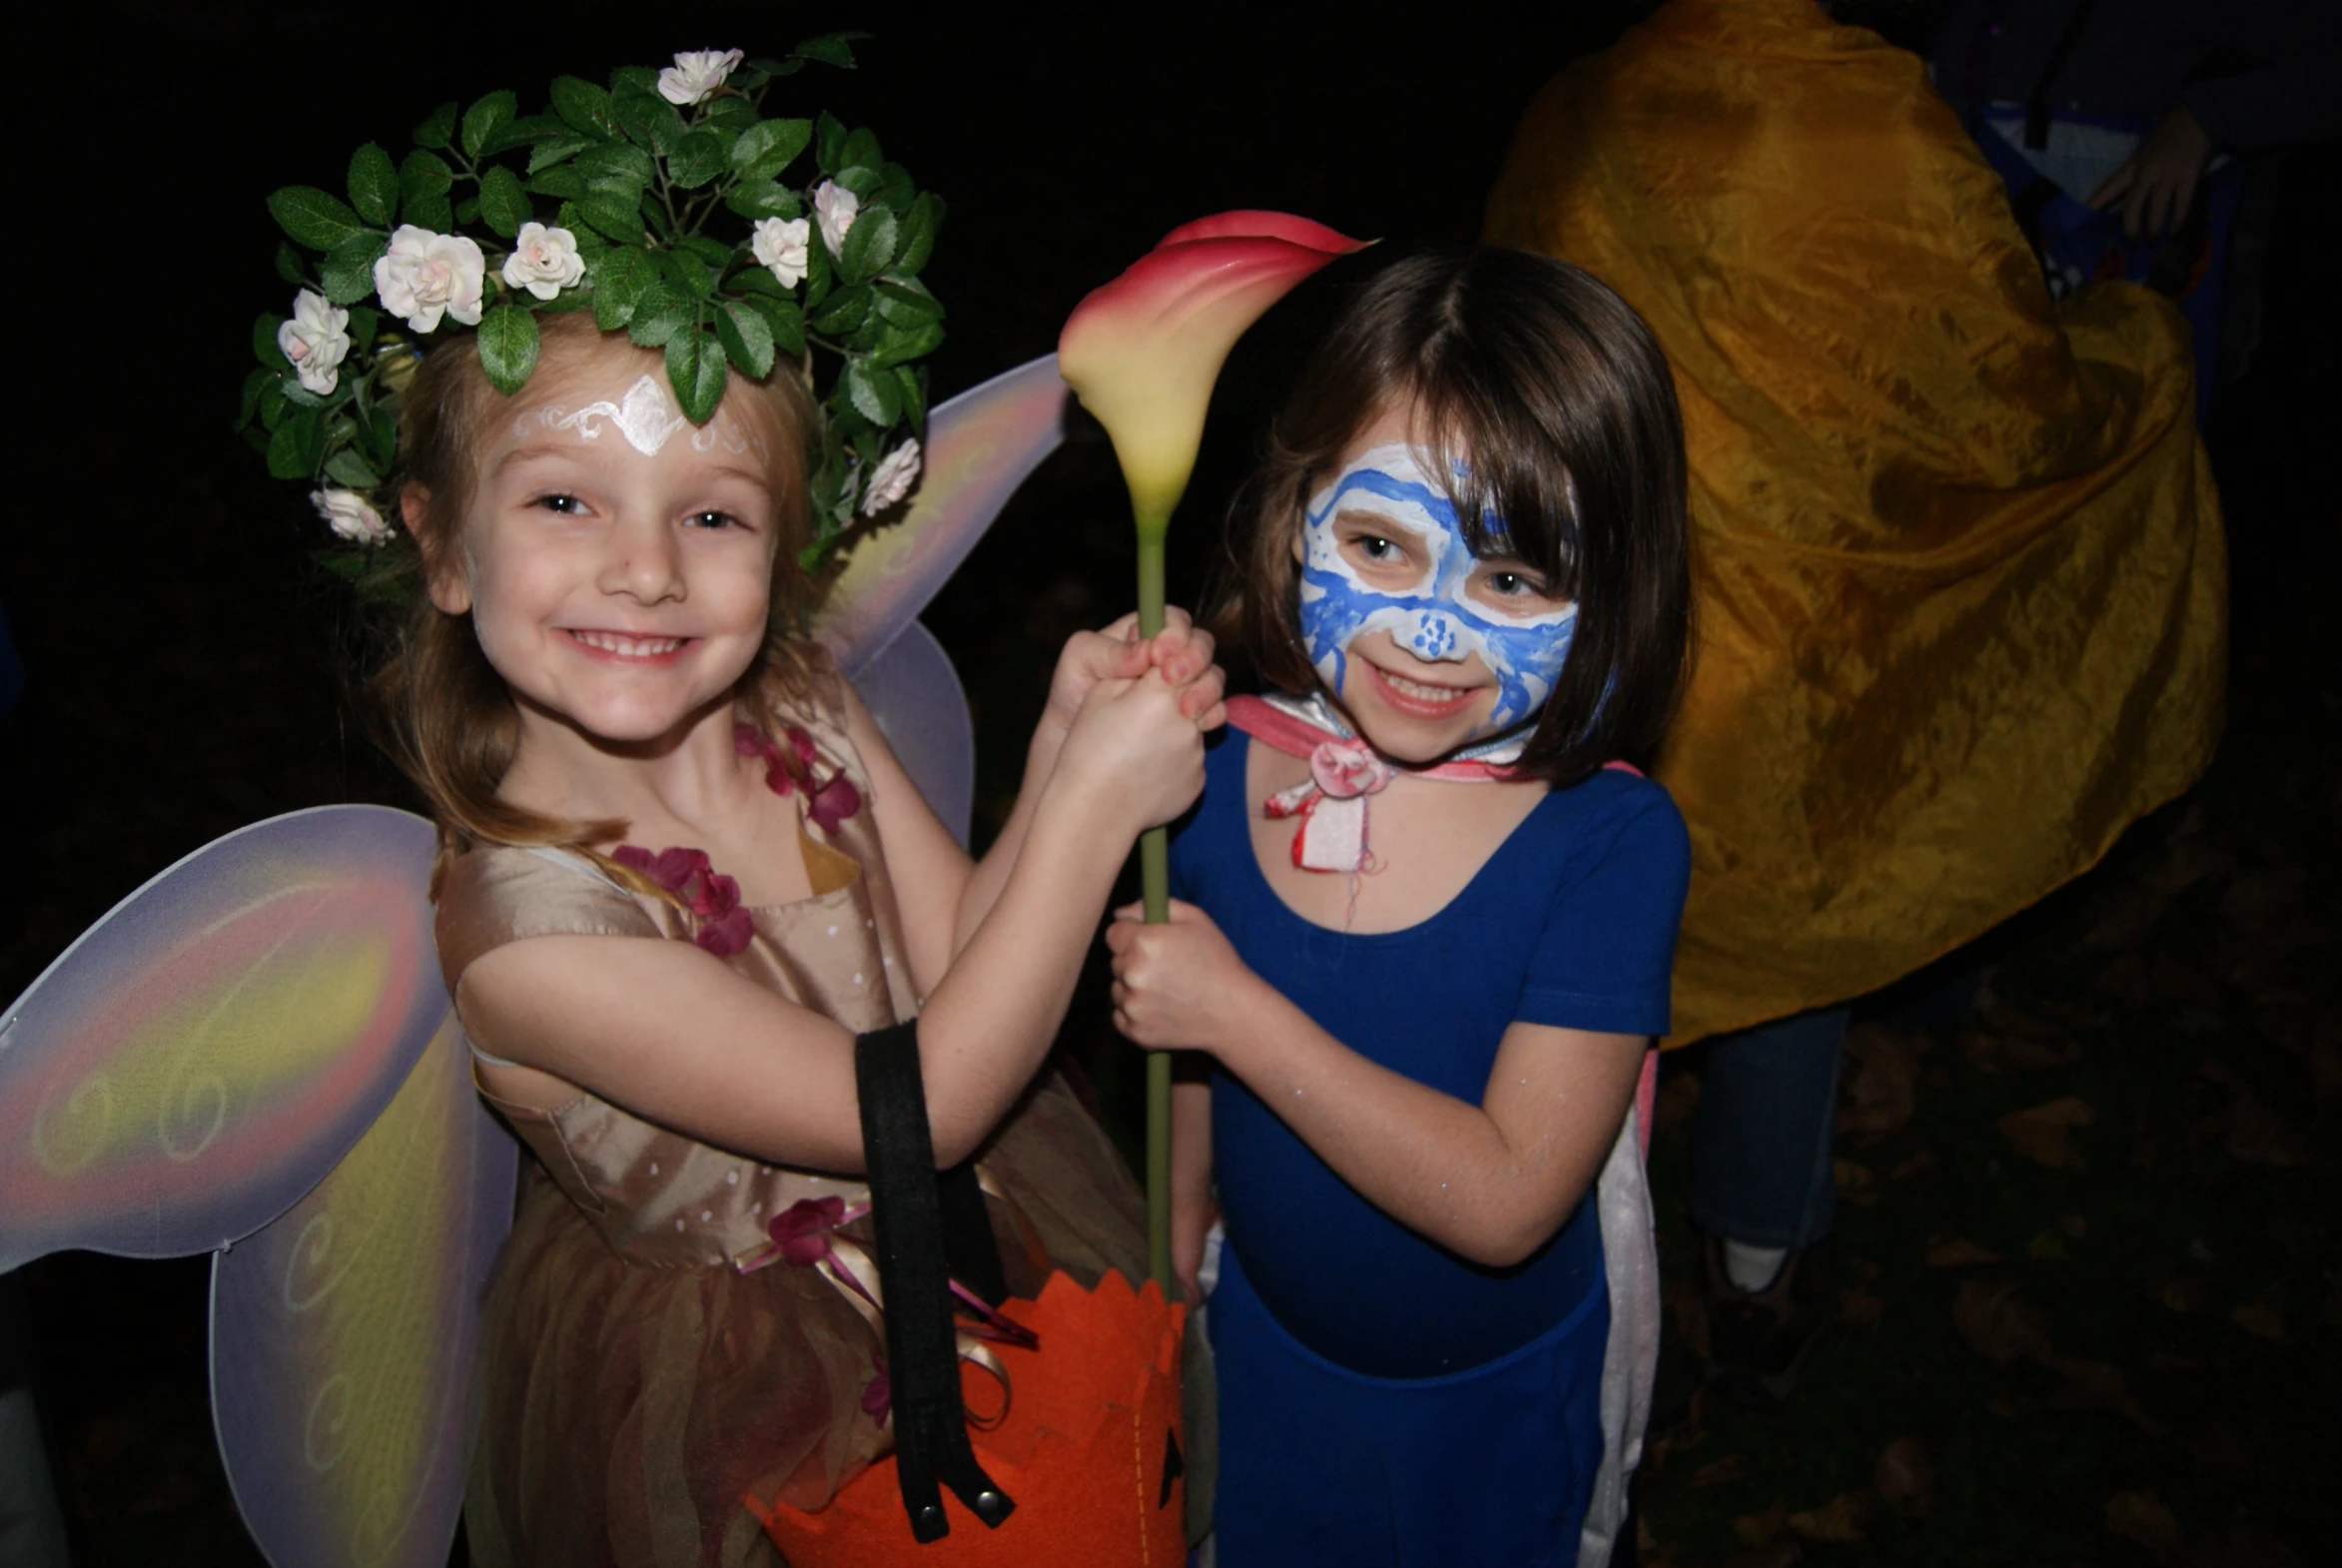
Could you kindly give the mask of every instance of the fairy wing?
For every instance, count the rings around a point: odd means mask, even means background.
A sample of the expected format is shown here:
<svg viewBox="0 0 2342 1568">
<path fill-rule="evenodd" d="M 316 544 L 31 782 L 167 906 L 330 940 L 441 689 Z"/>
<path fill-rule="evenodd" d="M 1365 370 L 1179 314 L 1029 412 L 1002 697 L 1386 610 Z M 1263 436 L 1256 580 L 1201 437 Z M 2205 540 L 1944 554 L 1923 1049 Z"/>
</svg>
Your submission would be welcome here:
<svg viewBox="0 0 2342 1568">
<path fill-rule="evenodd" d="M 1006 373 L 935 407 L 929 421 L 924 480 L 902 521 L 871 531 L 854 548 L 815 622 L 815 632 L 855 687 L 925 798 L 965 844 L 968 840 L 973 793 L 974 740 L 966 698 L 946 653 L 915 617 L 962 562 L 1024 479 L 1061 443 L 1067 390 L 1050 355 Z"/>
<path fill-rule="evenodd" d="M 940 404 L 930 414 L 922 483 L 901 521 L 868 531 L 851 552 L 815 621 L 814 630 L 850 680 L 877 658 L 932 598 L 985 532 L 1017 487 L 1063 440 L 1062 415 L 1069 394 L 1052 354 L 1005 373 Z"/>
<path fill-rule="evenodd" d="M 459 1506 L 464 1376 L 477 1304 L 508 1215 L 515 1154 L 468 1090 L 463 1051 L 435 962 L 426 889 L 434 842 L 429 824 L 399 811 L 346 805 L 296 813 L 231 834 L 166 870 L 85 933 L 10 1009 L 0 1033 L 0 1268 L 72 1246 L 147 1258 L 215 1250 L 213 1379 L 216 1424 L 246 1523 L 277 1565 L 443 1563 Z"/>
</svg>

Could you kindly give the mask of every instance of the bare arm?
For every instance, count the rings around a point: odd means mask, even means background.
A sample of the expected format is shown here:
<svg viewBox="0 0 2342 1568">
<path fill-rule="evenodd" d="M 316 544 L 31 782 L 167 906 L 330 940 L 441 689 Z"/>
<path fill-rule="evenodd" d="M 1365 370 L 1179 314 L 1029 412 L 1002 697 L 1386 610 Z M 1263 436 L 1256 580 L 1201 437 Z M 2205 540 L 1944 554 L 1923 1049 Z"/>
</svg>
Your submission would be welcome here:
<svg viewBox="0 0 2342 1568">
<path fill-rule="evenodd" d="M 861 1146 L 849 1031 L 816 1013 L 782 1002 L 687 943 L 593 936 L 550 936 L 517 941 L 484 954 L 461 977 L 457 997 L 465 1027 L 482 1047 L 696 1138 L 768 1160 L 842 1171 L 860 1170 Z M 1152 674 L 1138 681 L 1102 683 L 1085 707 L 994 908 L 929 996 L 918 1035 L 938 1162 L 955 1164 L 980 1144 L 1035 1072 L 1061 1020 L 1099 915 L 1136 832 L 1182 809 L 1201 787 L 1200 739 L 1171 688 Z"/>
<path fill-rule="evenodd" d="M 1124 616 L 1102 631 L 1075 633 L 1060 655 L 1047 705 L 1030 742 L 1022 787 L 1009 819 L 962 892 L 956 914 L 956 941 L 965 943 L 997 899 L 1031 826 L 1035 804 L 1049 780 L 1088 691 L 1101 679 L 1132 679 L 1153 665 L 1180 692 L 1180 711 L 1206 732 L 1225 721 L 1221 703 L 1225 675 L 1213 664 L 1214 640 L 1210 633 L 1194 626 L 1186 611 L 1168 605 L 1164 631 L 1148 642 L 1139 641 L 1136 614 Z"/>
<path fill-rule="evenodd" d="M 1472 1106 L 1372 1063 L 1330 1036 L 1245 966 L 1201 911 L 1175 903 L 1171 925 L 1147 927 L 1123 910 L 1108 934 L 1116 957 L 1118 1026 L 1142 1046 L 1208 1049 L 1359 1193 L 1393 1217 L 1469 1259 L 1497 1267 L 1519 1262 L 1559 1228 L 1596 1175 L 1624 1114 L 1645 1049 L 1643 1039 L 1515 1022 L 1504 1035 L 1482 1103 Z"/>
<path fill-rule="evenodd" d="M 1198 1077 L 1174 1082 L 1171 1093 L 1171 1248 L 1173 1271 L 1186 1287 L 1190 1299 L 1202 1299 L 1198 1277 L 1208 1230 L 1216 1214 L 1212 1183 L 1212 1159 L 1209 1081 Z"/>
</svg>

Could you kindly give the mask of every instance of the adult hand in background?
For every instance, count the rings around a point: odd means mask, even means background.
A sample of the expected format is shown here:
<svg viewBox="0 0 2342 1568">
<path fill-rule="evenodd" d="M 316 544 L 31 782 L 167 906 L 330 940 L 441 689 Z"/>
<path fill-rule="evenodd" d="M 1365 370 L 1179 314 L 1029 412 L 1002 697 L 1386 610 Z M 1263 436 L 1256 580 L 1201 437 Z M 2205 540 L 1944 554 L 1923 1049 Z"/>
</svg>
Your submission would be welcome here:
<svg viewBox="0 0 2342 1568">
<path fill-rule="evenodd" d="M 2131 156 L 2088 200 L 2093 207 L 2118 212 L 2127 238 L 2160 237 L 2174 231 L 2186 219 L 2211 150 L 2210 140 L 2191 111 L 2183 105 L 2173 105 L 2142 140 Z"/>
</svg>

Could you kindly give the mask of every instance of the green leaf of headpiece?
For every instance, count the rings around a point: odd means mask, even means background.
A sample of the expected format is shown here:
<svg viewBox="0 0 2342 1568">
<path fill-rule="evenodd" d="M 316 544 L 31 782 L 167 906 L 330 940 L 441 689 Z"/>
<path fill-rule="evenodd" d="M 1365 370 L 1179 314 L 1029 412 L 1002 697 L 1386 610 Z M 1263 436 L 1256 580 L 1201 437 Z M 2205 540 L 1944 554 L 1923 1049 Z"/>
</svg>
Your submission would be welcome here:
<svg viewBox="0 0 2342 1568">
<path fill-rule="evenodd" d="M 881 208 L 862 212 L 847 234 L 839 260 L 841 273 L 852 282 L 859 283 L 875 278 L 894 259 L 898 244 L 898 227 L 893 214 Z"/>
<path fill-rule="evenodd" d="M 574 204 L 583 221 L 617 245 L 640 245 L 644 238 L 644 225 L 639 208 L 633 200 L 620 198 L 599 190 L 590 190 Z"/>
<path fill-rule="evenodd" d="M 533 146 L 527 168 L 532 175 L 561 163 L 600 145 L 595 138 L 571 132 L 564 126 L 561 134 L 537 141 Z"/>
<path fill-rule="evenodd" d="M 511 91 L 497 91 L 488 94 L 476 101 L 462 117 L 460 132 L 461 147 L 467 157 L 477 158 L 498 129 L 515 118 L 517 111 L 517 99 Z"/>
<path fill-rule="evenodd" d="M 454 178 L 450 166 L 434 153 L 418 149 L 407 156 L 400 167 L 401 217 L 403 222 L 441 233 L 453 226 L 452 209 L 448 197 Z"/>
<path fill-rule="evenodd" d="M 342 484 L 360 491 L 372 490 L 381 484 L 381 478 L 357 451 L 346 448 L 333 456 L 325 465 L 325 475 Z"/>
<path fill-rule="evenodd" d="M 689 330 L 696 317 L 695 306 L 664 285 L 653 281 L 645 286 L 628 327 L 631 340 L 641 347 L 664 347 L 678 334 Z"/>
<path fill-rule="evenodd" d="M 858 31 L 843 31 L 814 37 L 799 43 L 792 52 L 795 56 L 844 69 L 855 69 L 857 65 L 849 44 L 867 39 L 872 35 Z"/>
<path fill-rule="evenodd" d="M 533 312 L 506 301 L 486 310 L 477 329 L 476 343 L 480 365 L 496 389 L 508 396 L 518 392 L 534 370 L 539 353 L 539 335 Z"/>
<path fill-rule="evenodd" d="M 516 148 L 571 134 L 568 125 L 556 115 L 543 114 L 509 120 L 501 125 L 485 139 L 478 156 L 491 157 Z"/>
<path fill-rule="evenodd" d="M 714 336 L 703 327 L 693 326 L 675 333 L 665 344 L 667 374 L 686 417 L 702 425 L 712 416 L 723 394 L 726 378 L 726 359 Z"/>
<path fill-rule="evenodd" d="M 554 79 L 549 89 L 555 112 L 574 129 L 605 141 L 616 140 L 624 134 L 613 114 L 610 94 L 597 85 L 576 77 L 562 76 Z"/>
<path fill-rule="evenodd" d="M 775 119 L 761 121 L 740 133 L 728 154 L 731 167 L 746 180 L 774 179 L 802 152 L 813 138 L 812 122 L 804 119 Z"/>
<path fill-rule="evenodd" d="M 268 198 L 268 208 L 291 239 L 314 250 L 329 251 L 345 239 L 364 230 L 364 225 L 356 212 L 333 195 L 313 187 L 298 186 L 279 189 Z"/>
<path fill-rule="evenodd" d="M 437 107 L 412 133 L 412 139 L 417 147 L 442 150 L 448 147 L 456 126 L 458 105 L 449 101 Z"/>
<path fill-rule="evenodd" d="M 944 215 L 944 204 L 931 193 L 922 193 L 912 205 L 900 228 L 895 270 L 900 276 L 911 277 L 922 271 L 930 258 Z"/>
<path fill-rule="evenodd" d="M 326 297 L 336 305 L 349 306 L 365 299 L 375 291 L 374 265 L 389 247 L 386 238 L 378 233 L 360 231 L 336 246 L 323 260 L 320 271 L 321 284 Z"/>
<path fill-rule="evenodd" d="M 749 297 L 746 303 L 762 316 L 770 330 L 778 352 L 796 359 L 805 353 L 804 323 L 802 314 L 795 301 L 760 293 Z"/>
<path fill-rule="evenodd" d="M 668 161 L 668 174 L 675 185 L 687 190 L 703 187 L 723 172 L 726 166 L 726 143 L 715 132 L 703 127 L 687 132 Z"/>
<path fill-rule="evenodd" d="M 833 174 L 842 167 L 842 154 L 848 134 L 844 125 L 825 110 L 817 119 L 815 141 L 817 165 L 823 174 Z"/>
<path fill-rule="evenodd" d="M 274 476 L 286 479 L 308 479 L 315 475 L 324 456 L 325 436 L 323 411 L 313 407 L 293 408 L 272 433 L 267 453 L 268 466 Z"/>
<path fill-rule="evenodd" d="M 685 132 L 684 123 L 676 107 L 653 91 L 631 91 L 614 94 L 612 102 L 613 115 L 635 145 L 660 157 L 672 157 Z"/>
<path fill-rule="evenodd" d="M 509 239 L 516 236 L 522 224 L 529 222 L 535 215 L 517 176 L 506 166 L 492 165 L 481 175 L 479 201 L 482 221 L 498 236 Z"/>
<path fill-rule="evenodd" d="M 726 206 L 737 215 L 752 221 L 775 217 L 789 219 L 797 217 L 802 210 L 800 199 L 795 192 L 771 179 L 741 181 L 725 195 Z"/>
<path fill-rule="evenodd" d="M 775 357 L 775 344 L 770 325 L 758 310 L 743 302 L 724 302 L 716 313 L 715 326 L 718 339 L 733 367 L 751 380 L 761 380 L 771 373 Z"/>
<path fill-rule="evenodd" d="M 589 283 L 596 326 L 606 332 L 628 327 L 649 277 L 643 253 L 631 247 L 612 247 L 589 263 Z"/>
<path fill-rule="evenodd" d="M 357 149 L 350 163 L 348 181 L 352 205 L 366 222 L 377 227 L 388 228 L 393 219 L 399 194 L 398 175 L 388 153 L 378 144 L 370 141 Z"/>
<path fill-rule="evenodd" d="M 849 361 L 841 377 L 841 387 L 853 407 L 880 427 L 892 425 L 901 416 L 900 391 L 892 375 L 874 374 L 865 362 L 857 359 Z"/>
<path fill-rule="evenodd" d="M 292 246 L 281 242 L 276 255 L 276 270 L 281 280 L 298 288 L 310 286 L 304 259 Z"/>
</svg>

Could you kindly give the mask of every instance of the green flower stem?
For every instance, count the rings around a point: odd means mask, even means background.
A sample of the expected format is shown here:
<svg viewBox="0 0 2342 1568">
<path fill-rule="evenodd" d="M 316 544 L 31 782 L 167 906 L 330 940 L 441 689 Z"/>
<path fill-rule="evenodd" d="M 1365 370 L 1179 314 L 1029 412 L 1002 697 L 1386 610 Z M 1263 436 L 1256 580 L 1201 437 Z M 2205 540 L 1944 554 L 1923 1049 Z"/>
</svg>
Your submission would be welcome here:
<svg viewBox="0 0 2342 1568">
<path fill-rule="evenodd" d="M 1168 1298 L 1173 1289 L 1170 1254 L 1171 1149 L 1171 1054 L 1157 1050 L 1147 1056 L 1147 1176 L 1150 1272 Z M 1142 637 L 1152 637 L 1163 629 L 1166 617 L 1165 547 L 1169 515 L 1138 514 L 1139 556 L 1139 621 Z M 1140 845 L 1145 920 L 1152 924 L 1168 923 L 1168 832 L 1160 825 L 1144 833 Z"/>
</svg>

